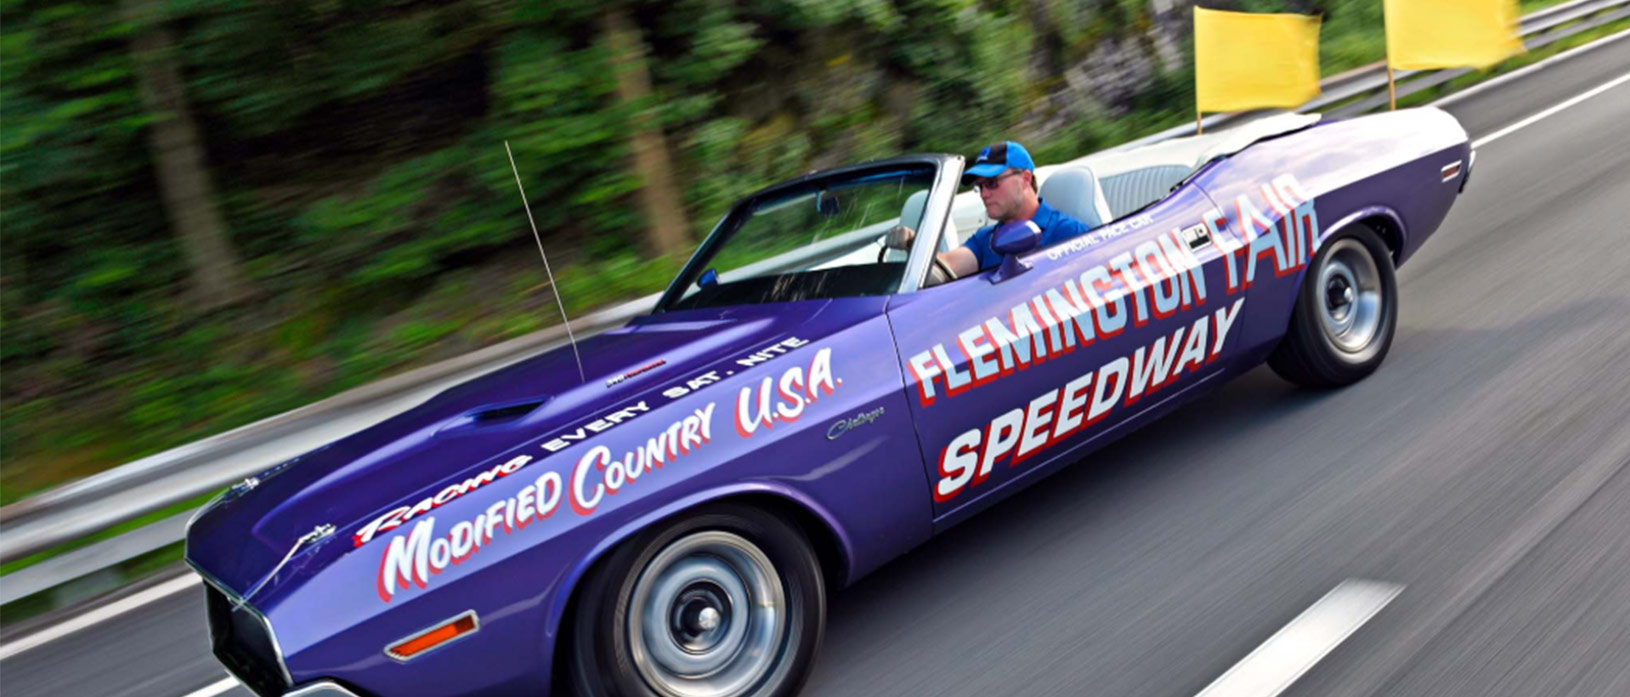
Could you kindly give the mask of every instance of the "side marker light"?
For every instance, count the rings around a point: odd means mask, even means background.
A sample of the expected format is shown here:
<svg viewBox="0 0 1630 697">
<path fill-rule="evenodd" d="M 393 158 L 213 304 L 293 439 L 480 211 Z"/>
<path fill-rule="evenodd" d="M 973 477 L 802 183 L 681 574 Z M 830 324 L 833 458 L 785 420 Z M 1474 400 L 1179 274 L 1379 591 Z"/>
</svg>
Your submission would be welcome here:
<svg viewBox="0 0 1630 697">
<path fill-rule="evenodd" d="M 1442 177 L 1442 181 L 1446 183 L 1451 181 L 1455 178 L 1459 176 L 1461 172 L 1462 162 L 1457 160 L 1441 168 L 1440 172 Z"/>
<path fill-rule="evenodd" d="M 480 628 L 476 612 L 470 610 L 462 614 L 404 638 L 386 647 L 385 653 L 394 660 L 404 662 L 438 647 L 475 632 Z"/>
</svg>

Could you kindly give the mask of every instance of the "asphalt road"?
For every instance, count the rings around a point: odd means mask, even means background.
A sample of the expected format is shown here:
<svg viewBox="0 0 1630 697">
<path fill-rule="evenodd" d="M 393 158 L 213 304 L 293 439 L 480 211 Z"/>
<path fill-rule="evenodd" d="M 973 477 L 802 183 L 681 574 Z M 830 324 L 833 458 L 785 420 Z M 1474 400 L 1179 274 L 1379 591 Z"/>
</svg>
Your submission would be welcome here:
<svg viewBox="0 0 1630 697">
<path fill-rule="evenodd" d="M 1402 299 L 1398 336 L 1383 369 L 1363 383 L 1335 392 L 1299 391 L 1260 369 L 975 517 L 834 597 L 826 641 L 808 695 L 1083 695 L 1185 697 L 1196 695 L 1342 581 L 1360 578 L 1402 586 L 1400 594 L 1283 693 L 1300 697 L 1630 695 L 1630 426 L 1630 82 L 1622 84 L 1481 147 L 1470 186 L 1435 237 L 1399 274 Z M 223 674 L 207 653 L 200 592 L 188 590 L 0 662 L 0 685 L 9 697 L 90 695 L 180 697 L 218 682 Z M 1623 40 L 1449 105 L 1476 140 L 1630 72 L 1630 40 Z"/>
</svg>

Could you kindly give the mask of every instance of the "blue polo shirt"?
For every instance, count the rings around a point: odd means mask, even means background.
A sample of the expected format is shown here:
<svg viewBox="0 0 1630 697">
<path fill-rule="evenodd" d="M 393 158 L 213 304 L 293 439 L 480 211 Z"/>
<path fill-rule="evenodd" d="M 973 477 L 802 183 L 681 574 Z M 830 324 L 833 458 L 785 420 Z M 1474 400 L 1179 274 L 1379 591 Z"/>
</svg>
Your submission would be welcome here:
<svg viewBox="0 0 1630 697">
<path fill-rule="evenodd" d="M 1041 239 L 1037 249 L 1041 249 L 1086 233 L 1089 229 L 1084 223 L 1051 207 L 1043 199 L 1032 219 L 1041 230 Z M 980 271 L 1000 265 L 1002 257 L 991 247 L 991 233 L 998 224 L 992 224 L 976 231 L 964 244 L 977 258 Z"/>
</svg>

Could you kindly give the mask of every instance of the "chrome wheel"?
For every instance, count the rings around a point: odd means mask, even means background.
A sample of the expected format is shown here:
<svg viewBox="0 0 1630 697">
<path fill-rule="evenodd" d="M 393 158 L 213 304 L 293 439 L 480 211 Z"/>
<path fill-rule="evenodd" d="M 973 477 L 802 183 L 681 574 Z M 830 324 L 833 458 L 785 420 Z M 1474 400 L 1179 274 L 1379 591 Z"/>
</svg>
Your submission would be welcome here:
<svg viewBox="0 0 1630 697">
<path fill-rule="evenodd" d="M 1390 251 L 1374 228 L 1359 222 L 1333 233 L 1320 247 L 1299 288 L 1287 329 L 1267 361 L 1280 376 L 1301 385 L 1314 388 L 1332 388 L 1351 384 L 1374 372 L 1387 354 L 1394 336 L 1399 295 Z"/>
<path fill-rule="evenodd" d="M 1368 249 L 1355 238 L 1337 240 L 1328 251 L 1316 284 L 1316 300 L 1323 337 L 1342 360 L 1352 363 L 1363 363 L 1373 357 L 1381 344 L 1378 340 L 1382 332 L 1386 299 L 1380 273 Z"/>
<path fill-rule="evenodd" d="M 673 697 L 726 697 L 750 693 L 780 661 L 789 627 L 787 595 L 771 561 L 755 544 L 734 533 L 712 530 L 693 533 L 673 542 L 656 555 L 642 572 L 630 596 L 626 626 L 634 667 L 645 683 L 656 693 Z"/>
</svg>

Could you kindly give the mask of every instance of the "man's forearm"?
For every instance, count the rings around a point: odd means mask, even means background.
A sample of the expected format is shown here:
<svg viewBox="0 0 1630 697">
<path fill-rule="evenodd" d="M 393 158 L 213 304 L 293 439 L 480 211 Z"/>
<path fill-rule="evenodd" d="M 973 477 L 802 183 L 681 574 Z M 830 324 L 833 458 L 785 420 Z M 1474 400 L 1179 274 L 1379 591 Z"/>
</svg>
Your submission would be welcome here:
<svg viewBox="0 0 1630 697">
<path fill-rule="evenodd" d="M 955 273 L 957 278 L 961 278 L 979 271 L 977 258 L 967 247 L 958 247 L 947 252 L 938 255 L 938 259 Z"/>
</svg>

